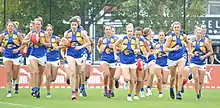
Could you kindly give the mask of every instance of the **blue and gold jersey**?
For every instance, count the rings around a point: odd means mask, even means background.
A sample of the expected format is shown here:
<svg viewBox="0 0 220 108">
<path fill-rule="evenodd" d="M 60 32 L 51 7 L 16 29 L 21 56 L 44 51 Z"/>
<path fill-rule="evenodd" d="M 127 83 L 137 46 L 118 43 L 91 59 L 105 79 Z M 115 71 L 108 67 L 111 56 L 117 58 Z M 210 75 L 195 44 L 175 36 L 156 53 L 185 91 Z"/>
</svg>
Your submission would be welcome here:
<svg viewBox="0 0 220 108">
<path fill-rule="evenodd" d="M 142 37 L 139 39 L 140 49 L 140 53 L 137 54 L 137 59 L 141 58 L 140 59 L 144 62 L 147 62 L 146 56 L 144 55 L 146 52 L 145 44 L 146 40 L 145 41 L 144 37 Z"/>
<path fill-rule="evenodd" d="M 121 51 L 120 62 L 124 64 L 132 64 L 136 63 L 136 56 L 134 52 L 134 50 L 135 50 L 137 46 L 137 42 L 138 40 L 137 38 L 133 36 L 130 41 L 128 37 L 129 36 L 125 36 L 122 40 Z"/>
<path fill-rule="evenodd" d="M 206 64 L 206 59 L 205 57 L 202 61 L 200 58 L 202 56 L 204 56 L 207 52 L 207 50 L 205 46 L 205 39 L 201 39 L 198 43 L 196 40 L 192 42 L 192 49 L 193 57 L 191 59 L 191 63 L 197 64 L 198 65 L 202 65 Z"/>
<path fill-rule="evenodd" d="M 163 67 L 166 66 L 167 66 L 167 57 L 168 59 L 167 54 L 164 50 L 163 45 L 165 44 L 165 40 L 163 43 L 158 42 L 157 44 L 156 42 L 155 49 L 160 51 L 159 52 L 159 53 L 156 54 L 156 64 L 157 64 Z"/>
<path fill-rule="evenodd" d="M 113 48 L 113 44 L 115 43 L 118 38 L 115 36 L 110 36 L 109 40 L 106 36 L 101 39 L 102 42 L 100 43 L 102 43 L 100 47 L 101 51 L 102 49 L 103 51 L 101 58 L 101 61 L 105 61 L 109 63 L 113 63 L 116 62 L 114 56 Z"/>
<path fill-rule="evenodd" d="M 9 58 L 17 58 L 21 56 L 20 51 L 18 53 L 14 54 L 13 51 L 15 49 L 19 48 L 21 44 L 19 39 L 18 37 L 18 33 L 17 31 L 13 31 L 13 33 L 14 34 L 10 35 L 9 34 L 6 30 L 4 33 L 4 37 L 3 44 L 2 42 L 4 49 L 5 47 L 4 53 L 4 57 Z"/>
<path fill-rule="evenodd" d="M 38 58 L 45 56 L 47 51 L 46 48 L 41 42 L 46 42 L 46 38 L 45 31 L 44 30 L 40 30 L 40 32 L 36 35 L 39 36 L 40 40 L 41 41 L 37 44 L 32 46 L 32 51 L 31 49 L 30 55 L 31 55 Z M 34 31 L 33 29 L 32 33 L 36 33 L 35 29 Z"/>
<path fill-rule="evenodd" d="M 51 46 L 47 48 L 47 54 L 46 55 L 47 61 L 56 61 L 60 59 L 60 55 L 59 51 L 53 49 L 59 46 L 57 41 L 56 40 L 57 37 L 54 35 L 53 34 L 50 40 L 50 42 Z"/>
<path fill-rule="evenodd" d="M 170 36 L 172 37 L 172 41 L 170 45 L 170 48 L 175 48 L 173 47 L 179 46 L 179 49 L 176 51 L 170 51 L 168 54 L 168 58 L 171 60 L 177 60 L 183 57 L 184 57 L 185 51 L 184 53 L 185 42 L 184 38 L 184 34 L 180 34 L 180 36 L 178 37 L 174 34 L 176 33 L 171 33 Z"/>
<path fill-rule="evenodd" d="M 81 50 L 76 50 L 75 47 L 78 46 L 82 46 L 84 44 L 84 40 L 82 36 L 81 35 L 81 29 L 77 29 L 77 30 L 74 34 L 72 30 L 73 29 L 69 29 L 67 32 L 67 36 L 71 43 L 71 47 L 68 48 L 67 53 L 68 56 L 71 56 L 75 58 L 81 58 L 86 51 L 85 48 L 79 49 Z"/>
<path fill-rule="evenodd" d="M 154 50 L 154 44 L 150 39 L 145 37 L 145 38 L 148 42 L 148 45 L 150 49 L 150 52 L 153 52 Z M 155 56 L 156 55 L 152 54 L 148 56 L 148 59 L 146 63 L 148 63 L 153 60 L 155 60 Z"/>
</svg>

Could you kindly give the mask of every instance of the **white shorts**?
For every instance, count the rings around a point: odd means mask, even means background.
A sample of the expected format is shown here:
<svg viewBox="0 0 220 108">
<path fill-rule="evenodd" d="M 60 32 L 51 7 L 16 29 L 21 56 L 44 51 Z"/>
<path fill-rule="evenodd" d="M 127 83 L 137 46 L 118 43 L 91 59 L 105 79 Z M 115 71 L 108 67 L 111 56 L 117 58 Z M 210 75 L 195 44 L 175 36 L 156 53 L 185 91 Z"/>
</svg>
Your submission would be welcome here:
<svg viewBox="0 0 220 108">
<path fill-rule="evenodd" d="M 161 70 L 165 71 L 169 71 L 167 66 L 165 66 L 163 67 L 157 64 L 156 63 L 155 68 L 163 69 Z"/>
<path fill-rule="evenodd" d="M 100 65 L 101 63 L 101 65 L 105 63 L 109 65 L 109 68 L 116 68 L 116 63 L 109 63 L 105 61 L 101 61 Z"/>
<path fill-rule="evenodd" d="M 201 70 L 206 70 L 206 65 L 199 65 L 192 63 L 190 63 L 190 67 L 198 67 L 200 71 Z"/>
<path fill-rule="evenodd" d="M 146 63 L 144 63 L 144 70 L 147 70 L 148 68 L 148 64 Z"/>
<path fill-rule="evenodd" d="M 91 65 L 91 60 L 86 60 L 86 64 L 89 65 Z"/>
<path fill-rule="evenodd" d="M 58 61 L 46 61 L 47 64 L 50 64 L 54 67 L 59 67 L 60 65 L 60 60 L 56 60 Z"/>
<path fill-rule="evenodd" d="M 83 57 L 79 58 L 75 58 L 71 56 L 66 56 L 67 60 L 68 63 L 68 59 L 74 59 L 74 60 L 77 64 L 78 65 L 82 65 L 83 61 Z"/>
<path fill-rule="evenodd" d="M 38 58 L 34 56 L 30 55 L 29 57 L 29 61 L 32 59 L 37 60 L 40 65 L 45 66 L 46 62 L 46 56 L 45 56 Z"/>
<path fill-rule="evenodd" d="M 147 65 L 146 69 L 150 68 L 149 67 L 149 66 L 154 65 L 156 64 L 156 60 L 152 60 L 148 63 L 146 63 Z"/>
<path fill-rule="evenodd" d="M 66 62 L 64 65 L 64 68 L 69 68 L 69 66 Z"/>
<path fill-rule="evenodd" d="M 117 62 L 116 64 L 116 68 L 121 68 L 121 63 Z"/>
<path fill-rule="evenodd" d="M 20 63 L 21 57 L 15 58 L 9 58 L 3 57 L 3 63 L 5 63 L 7 61 L 13 61 L 11 62 L 15 65 L 20 65 Z"/>
<path fill-rule="evenodd" d="M 122 64 L 121 62 L 121 67 L 124 68 L 128 68 L 132 69 L 137 68 L 137 63 L 129 64 Z"/>
<path fill-rule="evenodd" d="M 179 62 L 183 60 L 185 61 L 187 60 L 183 57 L 177 60 L 172 60 L 168 59 L 167 62 L 168 66 L 176 66 Z M 185 65 L 185 64 L 184 63 L 184 65 Z"/>
<path fill-rule="evenodd" d="M 29 57 L 30 56 L 26 57 L 26 65 L 29 65 L 30 64 Z"/>
</svg>

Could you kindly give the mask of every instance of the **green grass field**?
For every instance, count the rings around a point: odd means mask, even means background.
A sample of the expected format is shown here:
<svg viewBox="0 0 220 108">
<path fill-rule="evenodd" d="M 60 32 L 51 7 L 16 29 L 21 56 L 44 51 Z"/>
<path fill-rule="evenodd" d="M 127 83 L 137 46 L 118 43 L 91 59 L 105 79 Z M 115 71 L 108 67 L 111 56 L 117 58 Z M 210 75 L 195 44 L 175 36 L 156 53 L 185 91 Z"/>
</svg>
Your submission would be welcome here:
<svg viewBox="0 0 220 108">
<path fill-rule="evenodd" d="M 110 99 L 106 98 L 102 96 L 103 90 L 104 89 L 88 89 L 87 91 L 89 96 L 86 98 L 81 98 L 75 101 L 71 101 L 71 90 L 69 89 L 53 89 L 51 90 L 52 94 L 52 98 L 48 99 L 46 98 L 45 89 L 41 89 L 41 99 L 36 99 L 30 96 L 30 90 L 28 89 L 20 89 L 20 94 L 18 95 L 13 94 L 13 98 L 6 98 L 6 90 L 4 89 L 0 89 L 0 108 L 220 108 L 220 91 L 218 90 L 204 90 L 202 96 L 201 100 L 196 100 L 196 96 L 194 91 L 192 90 L 186 90 L 183 96 L 183 100 L 179 101 L 177 100 L 173 100 L 169 98 L 169 91 L 167 90 L 164 91 L 164 96 L 163 98 L 159 98 L 157 97 L 157 93 L 156 89 L 152 90 L 153 94 L 153 96 L 147 97 L 140 100 L 133 100 L 133 102 L 127 102 L 126 98 L 127 90 L 121 89 L 115 91 L 115 97 Z"/>
</svg>

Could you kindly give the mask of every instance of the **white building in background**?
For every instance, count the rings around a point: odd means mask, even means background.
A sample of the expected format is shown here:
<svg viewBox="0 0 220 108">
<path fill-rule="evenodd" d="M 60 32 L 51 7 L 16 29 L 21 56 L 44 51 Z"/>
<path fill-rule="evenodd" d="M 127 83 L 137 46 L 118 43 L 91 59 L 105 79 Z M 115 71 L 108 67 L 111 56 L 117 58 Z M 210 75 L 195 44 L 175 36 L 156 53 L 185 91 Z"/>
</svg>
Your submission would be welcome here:
<svg viewBox="0 0 220 108">
<path fill-rule="evenodd" d="M 206 9 L 207 7 L 206 11 L 207 15 L 220 15 L 220 0 L 207 0 L 206 4 L 207 2 L 207 6 Z"/>
<path fill-rule="evenodd" d="M 206 0 L 206 15 L 203 17 L 201 17 L 201 22 L 205 24 L 206 24 L 207 28 L 207 32 L 210 37 L 213 41 L 213 44 L 216 45 L 220 45 L 220 0 Z"/>
</svg>

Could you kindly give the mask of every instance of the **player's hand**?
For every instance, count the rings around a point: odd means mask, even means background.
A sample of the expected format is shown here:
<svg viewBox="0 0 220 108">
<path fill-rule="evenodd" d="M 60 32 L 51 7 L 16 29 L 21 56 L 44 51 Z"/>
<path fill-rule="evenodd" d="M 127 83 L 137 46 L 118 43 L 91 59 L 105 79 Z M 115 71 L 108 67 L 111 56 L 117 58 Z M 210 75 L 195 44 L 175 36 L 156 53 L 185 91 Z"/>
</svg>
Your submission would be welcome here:
<svg viewBox="0 0 220 108">
<path fill-rule="evenodd" d="M 1 53 L 4 52 L 4 48 L 2 47 L 0 47 L 0 51 Z"/>
<path fill-rule="evenodd" d="M 119 60 L 120 59 L 118 55 L 116 54 L 114 54 L 114 58 L 115 60 Z"/>
<path fill-rule="evenodd" d="M 200 60 L 204 60 L 205 58 L 205 56 L 200 56 Z"/>
<path fill-rule="evenodd" d="M 75 46 L 75 50 L 79 50 L 83 48 L 82 46 Z"/>
<path fill-rule="evenodd" d="M 137 54 L 141 51 L 139 49 L 135 49 L 134 52 L 134 54 Z"/>
<path fill-rule="evenodd" d="M 178 45 L 176 46 L 173 48 L 172 47 L 172 51 L 176 51 L 180 49 L 180 46 Z"/>
<path fill-rule="evenodd" d="M 58 51 L 60 47 L 58 46 L 56 47 L 55 47 L 52 49 Z"/>
<path fill-rule="evenodd" d="M 15 54 L 17 54 L 19 51 L 19 49 L 14 49 L 13 52 Z"/>
<path fill-rule="evenodd" d="M 153 52 L 156 54 L 160 53 L 162 51 L 159 49 L 157 49 Z"/>
<path fill-rule="evenodd" d="M 103 53 L 103 50 L 99 49 L 98 48 L 99 53 Z"/>
</svg>

